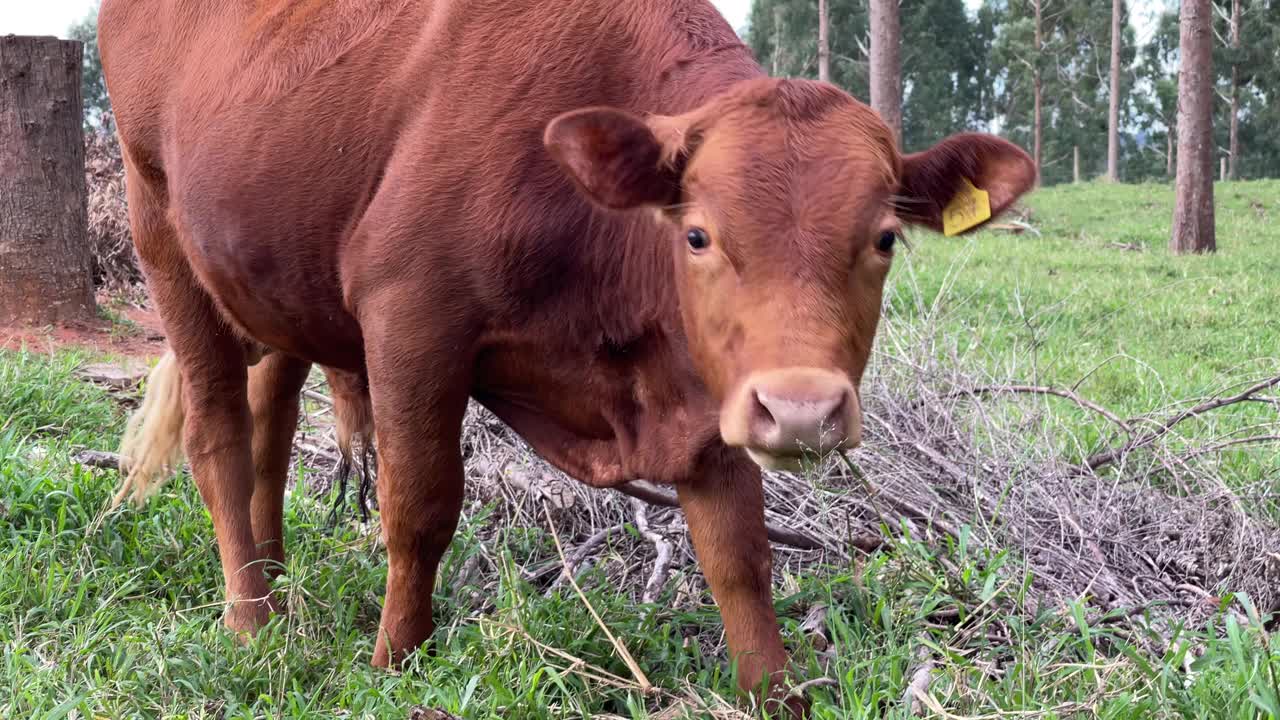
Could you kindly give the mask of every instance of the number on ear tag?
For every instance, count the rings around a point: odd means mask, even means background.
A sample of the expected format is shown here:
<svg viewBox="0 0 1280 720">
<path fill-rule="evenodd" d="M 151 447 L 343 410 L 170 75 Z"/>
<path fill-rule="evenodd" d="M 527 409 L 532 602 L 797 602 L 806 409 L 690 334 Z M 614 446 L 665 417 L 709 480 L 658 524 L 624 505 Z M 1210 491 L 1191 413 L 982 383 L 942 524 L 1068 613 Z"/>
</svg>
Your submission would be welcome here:
<svg viewBox="0 0 1280 720">
<path fill-rule="evenodd" d="M 990 219 L 991 213 L 988 192 L 977 188 L 968 179 L 962 178 L 961 187 L 943 210 L 943 223 L 944 235 L 953 236 L 972 228 Z"/>
</svg>

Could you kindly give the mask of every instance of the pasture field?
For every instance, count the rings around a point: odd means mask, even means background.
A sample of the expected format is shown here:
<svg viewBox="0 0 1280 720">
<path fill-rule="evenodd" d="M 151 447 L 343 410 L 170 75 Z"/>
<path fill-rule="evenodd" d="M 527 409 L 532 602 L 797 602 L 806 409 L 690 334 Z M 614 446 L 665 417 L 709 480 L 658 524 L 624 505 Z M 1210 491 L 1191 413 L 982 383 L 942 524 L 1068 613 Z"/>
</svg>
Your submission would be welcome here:
<svg viewBox="0 0 1280 720">
<path fill-rule="evenodd" d="M 0 718 L 432 718 L 416 705 L 467 718 L 731 717 L 734 680 L 722 663 L 719 615 L 711 601 L 639 603 L 600 573 L 588 572 L 581 582 L 587 599 L 658 689 L 645 696 L 572 588 L 547 594 L 523 573 L 532 557 L 556 557 L 547 525 L 509 526 L 478 540 L 490 517 L 484 510 L 465 515 L 436 590 L 438 624 L 431 655 L 419 654 L 398 674 L 369 668 L 386 565 L 375 535 L 350 522 L 327 528 L 327 500 L 294 492 L 285 507 L 289 563 L 277 586 L 290 611 L 244 647 L 220 627 L 222 586 L 210 523 L 190 478 L 178 478 L 143 509 L 120 511 L 95 524 L 115 488 L 115 473 L 83 468 L 70 459 L 81 448 L 114 449 L 125 417 L 115 398 L 75 377 L 76 367 L 95 358 L 69 349 L 52 355 L 26 350 L 0 352 Z M 1172 208 L 1172 189 L 1159 185 L 1087 185 L 1040 190 L 1029 199 L 1030 222 L 1041 234 L 994 231 L 959 240 L 916 233 L 892 273 L 886 328 L 928 322 L 942 329 L 941 349 L 1006 380 L 1071 388 L 1127 418 L 1280 372 L 1280 181 L 1218 185 L 1218 256 L 1173 258 L 1165 251 Z M 1117 623 L 1089 622 L 1080 602 L 1022 617 L 999 616 L 1000 599 L 1030 592 L 997 573 L 1019 562 L 1015 555 L 977 551 L 961 541 L 932 548 L 906 538 L 846 565 L 788 578 L 775 594 L 787 641 L 810 678 L 826 674 L 835 682 L 811 689 L 815 718 L 911 718 L 911 686 L 921 656 L 933 657 L 919 710 L 927 718 L 1280 718 L 1280 646 L 1273 623 L 1245 597 L 1223 600 L 1235 610 L 1176 630 L 1154 649 Z M 1269 488 L 1249 496 L 1250 512 L 1275 518 L 1280 456 L 1274 444 L 1223 455 L 1221 467 L 1226 484 Z M 1187 434 L 1249 432 L 1277 418 L 1275 404 L 1258 403 L 1186 427 Z M 497 569 L 498 581 L 476 594 L 449 581 L 480 553 Z M 799 628 L 814 603 L 826 604 L 830 654 Z M 1063 404 L 1059 421 L 1090 433 L 1074 405 Z"/>
</svg>

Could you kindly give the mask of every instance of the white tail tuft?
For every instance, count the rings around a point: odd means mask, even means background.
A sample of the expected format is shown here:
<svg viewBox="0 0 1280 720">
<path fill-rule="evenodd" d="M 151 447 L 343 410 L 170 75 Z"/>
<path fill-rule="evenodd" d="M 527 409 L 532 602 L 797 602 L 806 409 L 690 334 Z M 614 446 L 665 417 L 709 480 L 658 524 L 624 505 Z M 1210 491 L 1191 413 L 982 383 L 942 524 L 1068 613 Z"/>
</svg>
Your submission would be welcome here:
<svg viewBox="0 0 1280 720">
<path fill-rule="evenodd" d="M 141 405 L 129 420 L 120 447 L 120 461 L 121 485 L 111 504 L 113 509 L 130 496 L 140 506 L 152 494 L 165 484 L 183 461 L 183 434 L 184 412 L 182 392 L 182 378 L 175 354 L 169 349 L 148 376 L 145 396 Z"/>
</svg>

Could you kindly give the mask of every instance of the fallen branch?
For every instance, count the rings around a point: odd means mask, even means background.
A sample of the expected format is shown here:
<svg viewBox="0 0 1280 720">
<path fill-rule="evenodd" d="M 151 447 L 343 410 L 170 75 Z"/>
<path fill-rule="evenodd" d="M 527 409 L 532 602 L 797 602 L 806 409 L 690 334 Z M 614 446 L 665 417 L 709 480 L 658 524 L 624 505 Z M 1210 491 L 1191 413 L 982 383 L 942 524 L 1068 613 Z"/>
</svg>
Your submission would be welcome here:
<svg viewBox="0 0 1280 720">
<path fill-rule="evenodd" d="M 1130 434 L 1134 432 L 1132 427 L 1124 420 L 1104 407 L 1070 390 L 1046 386 L 1016 385 L 990 385 L 971 388 L 966 388 L 946 393 L 937 399 L 943 400 L 961 397 L 986 396 L 1002 394 L 1026 394 L 1052 396 L 1066 399 L 1108 420 Z M 912 407 L 919 407 L 919 402 Z"/>
<path fill-rule="evenodd" d="M 119 471 L 121 456 L 113 452 L 86 449 L 78 452 L 73 457 L 74 461 L 86 467 L 91 467 Z"/>
<path fill-rule="evenodd" d="M 804 697 L 810 689 L 818 687 L 839 687 L 839 680 L 829 677 L 819 677 L 802 682 L 796 685 L 790 690 L 789 695 L 796 697 Z"/>
<path fill-rule="evenodd" d="M 1158 423 L 1156 430 L 1143 435 L 1119 447 L 1095 454 L 1086 459 L 1083 465 L 1075 468 L 1075 474 L 1083 474 L 1084 470 L 1093 471 L 1114 463 L 1134 451 L 1142 448 L 1165 436 L 1177 425 L 1184 421 L 1226 406 L 1249 401 L 1259 393 L 1280 384 L 1280 375 L 1278 375 L 1253 385 L 1237 395 L 1205 401 L 1193 407 L 1173 415 Z"/>
<path fill-rule="evenodd" d="M 334 400 L 330 397 L 313 390 L 303 390 L 304 397 L 330 406 L 334 406 Z"/>
<path fill-rule="evenodd" d="M 826 622 L 828 610 L 826 605 L 819 603 L 812 606 L 806 615 L 800 626 L 800 633 L 808 639 L 810 643 L 817 652 L 825 651 L 829 647 L 830 642 L 826 634 Z"/>
<path fill-rule="evenodd" d="M 612 533 L 623 529 L 623 525 L 619 524 L 607 527 L 594 533 L 590 536 L 570 554 L 560 573 L 548 587 L 544 594 L 549 598 L 568 576 L 578 577 L 587 569 L 584 564 L 589 555 L 593 553 Z"/>
<path fill-rule="evenodd" d="M 656 553 L 653 570 L 645 586 L 642 597 L 642 602 L 647 604 L 655 601 L 661 592 L 669 575 L 674 548 L 669 540 L 651 528 L 648 517 L 648 504 L 632 497 L 631 503 L 636 522 L 636 526 L 641 535 L 654 546 Z"/>
<path fill-rule="evenodd" d="M 911 679 L 904 691 L 901 704 L 909 707 L 912 715 L 919 716 L 924 714 L 926 700 L 936 665 L 932 654 L 923 643 L 917 646 L 916 658 L 919 664 L 911 675 Z"/>
<path fill-rule="evenodd" d="M 650 504 L 669 507 L 681 507 L 674 492 L 665 490 L 647 481 L 639 480 L 622 484 L 613 489 Z M 774 542 L 805 550 L 820 550 L 829 549 L 823 542 L 803 531 L 779 527 L 775 524 L 765 521 L 769 539 Z M 878 538 L 856 537 L 851 539 L 851 544 L 864 552 L 871 552 L 881 546 L 883 542 Z"/>
<path fill-rule="evenodd" d="M 1246 437 L 1218 443 L 1205 447 L 1196 449 L 1184 455 L 1183 460 L 1188 460 L 1206 454 L 1217 452 L 1231 447 L 1248 444 L 1253 444 L 1273 442 L 1280 442 L 1280 435 L 1261 435 Z"/>
</svg>

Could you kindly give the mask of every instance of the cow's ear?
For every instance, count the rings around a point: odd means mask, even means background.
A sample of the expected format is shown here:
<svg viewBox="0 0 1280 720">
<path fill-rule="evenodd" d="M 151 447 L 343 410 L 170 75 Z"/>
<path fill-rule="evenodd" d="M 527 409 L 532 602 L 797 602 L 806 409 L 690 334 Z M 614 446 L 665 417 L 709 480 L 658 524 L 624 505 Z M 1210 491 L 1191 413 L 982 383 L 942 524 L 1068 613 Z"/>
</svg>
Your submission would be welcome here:
<svg viewBox="0 0 1280 720">
<path fill-rule="evenodd" d="M 634 115 L 614 108 L 585 108 L 560 115 L 549 124 L 544 135 L 544 143 L 552 156 L 586 196 L 602 206 L 613 209 L 627 209 L 649 206 L 661 207 L 679 202 L 681 173 L 672 155 L 648 123 Z"/>
<path fill-rule="evenodd" d="M 949 137 L 926 151 L 903 156 L 900 196 L 896 200 L 897 211 L 904 221 L 951 235 L 963 234 L 978 228 L 1008 209 L 1015 201 L 1034 187 L 1037 177 L 1036 168 L 1030 156 L 1017 145 L 989 134 L 963 133 Z"/>
</svg>

